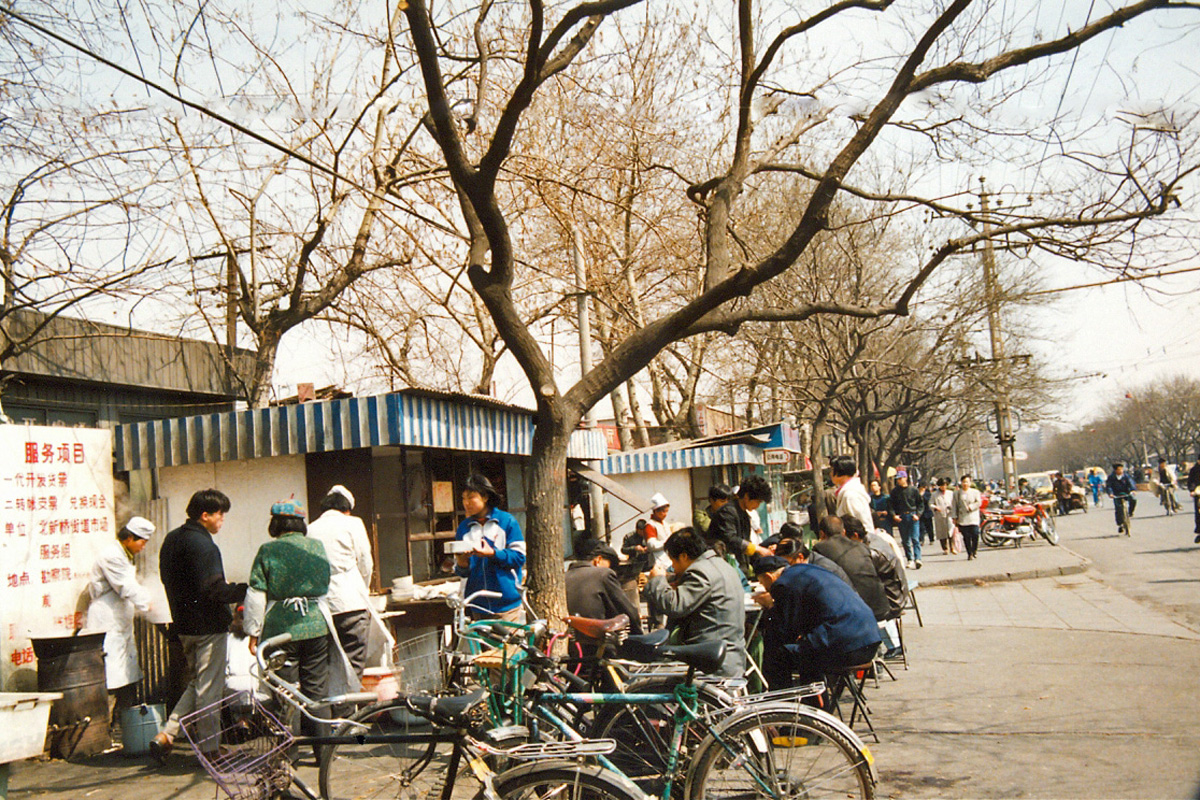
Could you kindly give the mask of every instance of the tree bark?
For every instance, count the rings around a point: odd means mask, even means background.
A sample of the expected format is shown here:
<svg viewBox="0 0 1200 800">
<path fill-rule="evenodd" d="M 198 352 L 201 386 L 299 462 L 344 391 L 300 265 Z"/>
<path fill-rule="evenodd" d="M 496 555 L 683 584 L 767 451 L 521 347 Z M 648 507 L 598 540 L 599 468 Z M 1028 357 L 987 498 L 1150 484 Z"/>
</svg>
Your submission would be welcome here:
<svg viewBox="0 0 1200 800">
<path fill-rule="evenodd" d="M 556 620 L 566 615 L 563 538 L 566 491 L 567 448 L 575 423 L 564 418 L 551 407 L 542 406 L 537 418 L 527 492 L 527 509 L 525 537 L 527 545 L 526 584 L 529 601 L 538 614 L 547 619 Z"/>
</svg>

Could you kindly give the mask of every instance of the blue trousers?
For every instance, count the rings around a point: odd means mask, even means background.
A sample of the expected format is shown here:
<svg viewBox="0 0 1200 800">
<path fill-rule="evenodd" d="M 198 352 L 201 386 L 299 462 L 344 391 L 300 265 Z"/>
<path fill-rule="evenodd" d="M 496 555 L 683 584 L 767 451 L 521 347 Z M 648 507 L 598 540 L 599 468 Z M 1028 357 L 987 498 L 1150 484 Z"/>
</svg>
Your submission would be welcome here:
<svg viewBox="0 0 1200 800">
<path fill-rule="evenodd" d="M 921 537 L 919 516 L 909 519 L 906 515 L 902 515 L 902 519 L 898 524 L 899 531 L 907 560 L 917 561 L 921 560 Z"/>
</svg>

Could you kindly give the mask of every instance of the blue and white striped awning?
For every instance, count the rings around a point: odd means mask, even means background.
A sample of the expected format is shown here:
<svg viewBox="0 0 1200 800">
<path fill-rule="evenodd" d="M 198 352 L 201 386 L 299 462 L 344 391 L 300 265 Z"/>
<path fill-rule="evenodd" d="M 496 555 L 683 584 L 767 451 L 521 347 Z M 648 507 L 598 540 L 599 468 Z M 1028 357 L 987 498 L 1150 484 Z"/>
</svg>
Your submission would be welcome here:
<svg viewBox="0 0 1200 800">
<path fill-rule="evenodd" d="M 612 454 L 601 463 L 601 472 L 607 475 L 662 471 L 728 465 L 762 465 L 762 448 L 743 444 L 686 448 L 682 447 L 668 449 L 652 448 Z"/>
<path fill-rule="evenodd" d="M 121 425 L 114 432 L 116 470 L 129 470 L 331 451 L 374 446 L 401 445 L 522 456 L 531 455 L 534 430 L 533 413 L 498 406 L 416 394 L 394 393 L 377 396 L 334 400 Z M 573 434 L 567 456 L 587 460 L 602 459 L 608 454 L 603 432 L 581 429 Z"/>
</svg>

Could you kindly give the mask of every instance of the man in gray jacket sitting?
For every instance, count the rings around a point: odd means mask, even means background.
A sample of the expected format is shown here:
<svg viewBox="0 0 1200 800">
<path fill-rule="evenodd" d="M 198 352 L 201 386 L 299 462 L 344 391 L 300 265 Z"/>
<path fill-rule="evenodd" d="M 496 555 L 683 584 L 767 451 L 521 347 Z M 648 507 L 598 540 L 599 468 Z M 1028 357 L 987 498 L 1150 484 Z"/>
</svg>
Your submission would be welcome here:
<svg viewBox="0 0 1200 800">
<path fill-rule="evenodd" d="M 736 571 L 710 548 L 691 527 L 678 530 L 666 541 L 665 550 L 672 563 L 675 575 L 674 586 L 668 583 L 663 569 L 656 567 L 651 570 L 646 592 L 675 629 L 671 639 L 683 645 L 715 640 L 723 641 L 726 646 L 725 661 L 716 675 L 723 677 L 742 677 L 746 668 L 745 631 L 745 594 Z"/>
</svg>

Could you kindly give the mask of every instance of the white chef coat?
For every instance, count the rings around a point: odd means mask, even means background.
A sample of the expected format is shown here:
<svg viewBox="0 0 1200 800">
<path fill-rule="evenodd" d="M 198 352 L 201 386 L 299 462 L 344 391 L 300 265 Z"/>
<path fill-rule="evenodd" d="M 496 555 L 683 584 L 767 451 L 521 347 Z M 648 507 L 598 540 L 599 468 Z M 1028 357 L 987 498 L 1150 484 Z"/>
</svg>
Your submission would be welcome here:
<svg viewBox="0 0 1200 800">
<path fill-rule="evenodd" d="M 373 569 L 373 560 L 370 543 L 364 524 L 360 518 L 330 508 L 318 518 L 309 524 L 307 535 L 323 543 L 331 569 L 328 597 L 329 611 L 333 614 L 364 610 L 369 607 L 369 585 Z"/>
<path fill-rule="evenodd" d="M 143 675 L 139 667 L 133 625 L 134 613 L 149 611 L 151 594 L 137 582 L 134 560 L 119 541 L 114 540 L 103 549 L 91 568 L 88 587 L 91 603 L 88 610 L 87 629 L 106 631 L 103 645 L 106 670 L 106 685 L 108 689 L 115 689 L 141 680 Z"/>
</svg>

